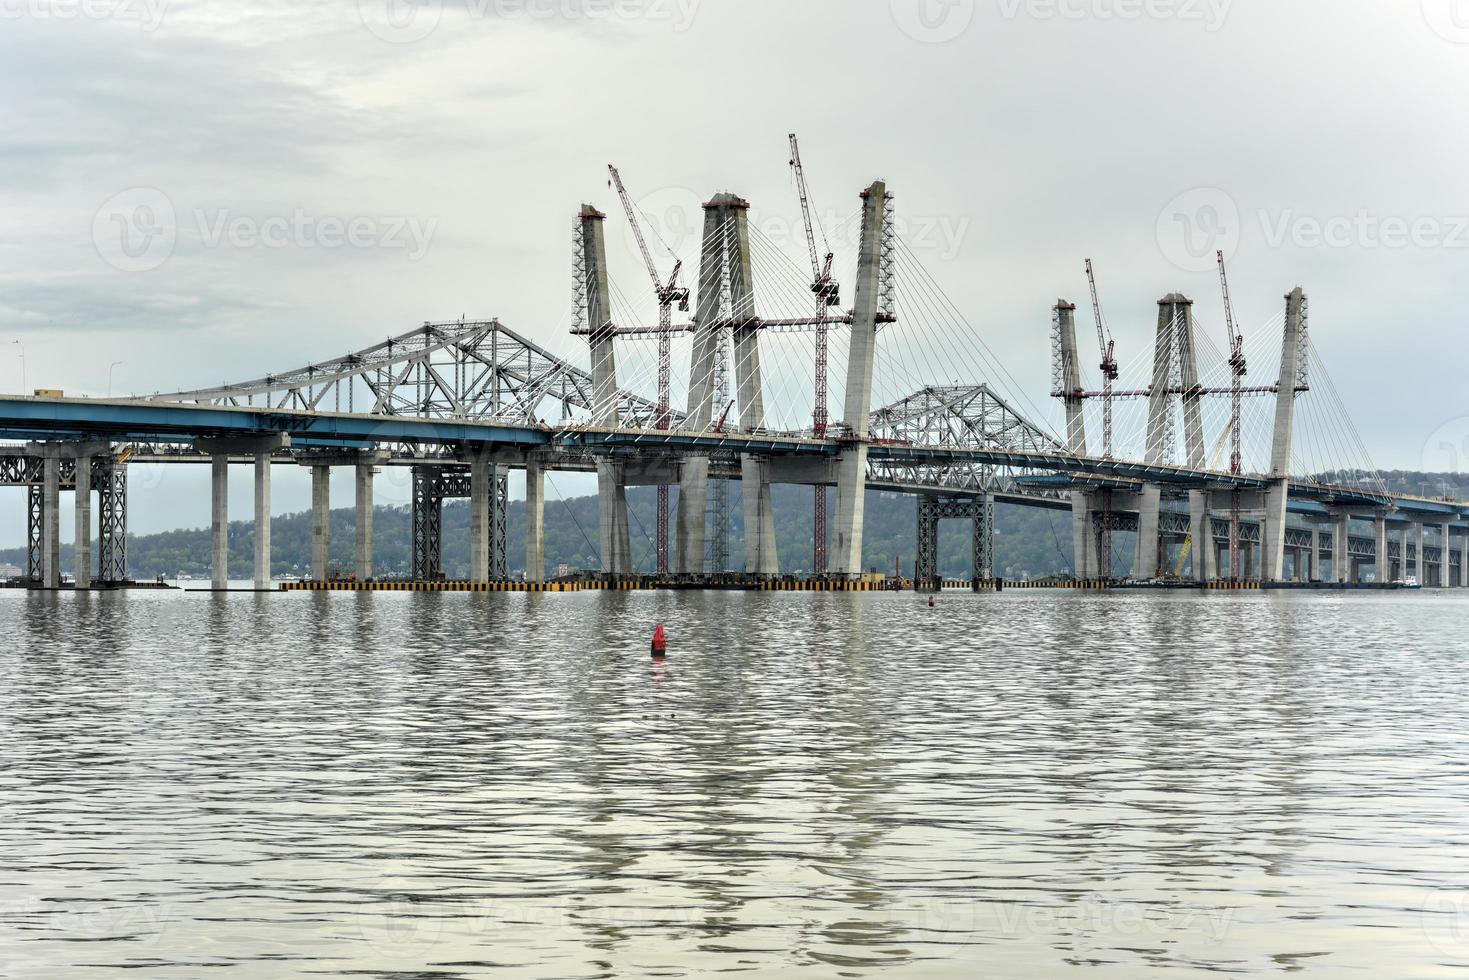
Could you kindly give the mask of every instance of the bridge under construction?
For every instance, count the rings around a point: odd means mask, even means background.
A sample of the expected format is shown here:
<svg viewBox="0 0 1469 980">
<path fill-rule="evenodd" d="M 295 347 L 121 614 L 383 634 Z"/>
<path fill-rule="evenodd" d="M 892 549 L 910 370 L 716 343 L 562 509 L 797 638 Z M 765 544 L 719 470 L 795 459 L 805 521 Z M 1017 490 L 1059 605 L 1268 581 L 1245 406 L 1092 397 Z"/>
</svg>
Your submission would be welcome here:
<svg viewBox="0 0 1469 980">
<path fill-rule="evenodd" d="M 1234 316 L 1223 255 L 1219 261 L 1225 347 L 1214 351 L 1187 296 L 1171 291 L 1160 299 L 1143 383 L 1127 389 L 1090 260 L 1086 265 L 1101 384 L 1087 385 L 1077 333 L 1077 305 L 1062 298 L 1050 308 L 1051 392 L 1065 422 L 1055 434 L 897 232 L 895 195 L 878 179 L 858 194 L 848 233 L 851 255 L 822 247 L 828 230 L 816 221 L 795 137 L 790 156 L 803 217 L 810 269 L 786 256 L 752 221 L 749 201 L 721 192 L 704 202 L 694 281 L 681 285 L 682 257 L 655 258 L 640 211 L 614 168 L 610 175 L 651 286 L 644 304 L 629 302 L 608 269 L 605 212 L 588 203 L 572 219 L 572 315 L 552 347 L 493 319 L 430 322 L 348 355 L 253 380 L 138 398 L 70 398 L 48 392 L 0 398 L 0 484 L 28 488 L 27 585 L 41 590 L 61 588 L 60 497 L 74 494 L 74 589 L 127 585 L 127 467 L 140 461 L 211 466 L 213 587 L 228 587 L 228 467 L 254 468 L 254 587 L 271 588 L 271 476 L 276 465 L 307 466 L 311 475 L 312 583 L 327 584 L 333 471 L 350 472 L 356 509 L 354 588 L 373 584 L 373 478 L 388 466 L 412 469 L 412 582 L 443 583 L 443 504 L 453 498 L 470 502 L 470 586 L 508 583 L 513 550 L 523 546 L 523 582 L 544 583 L 545 476 L 562 469 L 596 474 L 599 504 L 597 582 L 611 586 L 767 585 L 788 580 L 797 561 L 815 583 L 870 582 L 863 560 L 863 497 L 874 488 L 917 498 L 915 584 L 938 588 L 937 525 L 948 518 L 972 522 L 974 580 L 994 580 L 993 527 L 997 501 L 1069 513 L 1075 582 L 1382 584 L 1413 578 L 1427 585 L 1469 587 L 1469 502 L 1388 493 L 1329 388 L 1321 400 L 1306 291 L 1289 289 L 1275 321 L 1248 338 Z M 816 533 L 809 555 L 778 555 L 771 487 L 779 483 L 812 486 Z M 644 562 L 635 561 L 627 489 L 657 487 L 657 519 Z M 528 518 L 524 542 L 506 540 L 510 471 L 523 473 Z M 741 484 L 744 560 L 732 568 L 729 486 Z M 1133 535 L 1131 567 L 1116 567 L 1116 535 Z M 1270 364 L 1264 383 L 1244 384 L 1251 361 Z"/>
</svg>

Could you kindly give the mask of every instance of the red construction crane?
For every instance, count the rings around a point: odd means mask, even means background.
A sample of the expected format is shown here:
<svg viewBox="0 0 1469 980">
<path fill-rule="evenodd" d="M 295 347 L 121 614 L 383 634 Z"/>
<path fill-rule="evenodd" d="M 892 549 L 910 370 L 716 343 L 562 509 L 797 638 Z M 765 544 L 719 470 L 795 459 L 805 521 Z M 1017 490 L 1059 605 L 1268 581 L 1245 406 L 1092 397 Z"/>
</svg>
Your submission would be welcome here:
<svg viewBox="0 0 1469 980">
<path fill-rule="evenodd" d="M 1103 379 L 1103 458 L 1111 458 L 1113 450 L 1113 388 L 1119 373 L 1115 355 L 1115 343 L 1106 326 L 1099 301 L 1092 261 L 1088 258 L 1085 262 L 1086 271 L 1102 360 L 1100 366 Z M 1099 561 L 1099 573 L 1103 579 L 1111 579 L 1112 535 L 1112 502 L 1110 489 L 1103 489 L 1101 493 L 1103 506 Z"/>
<path fill-rule="evenodd" d="M 840 286 L 832 277 L 833 253 L 828 249 L 823 260 L 819 259 L 816 238 L 818 226 L 813 217 L 809 192 L 799 151 L 797 136 L 793 132 L 789 136 L 790 162 L 799 195 L 813 278 L 810 288 L 815 297 L 815 343 L 813 433 L 816 438 L 825 438 L 828 426 L 827 390 L 828 356 L 827 309 L 840 305 Z M 827 570 L 827 489 L 825 485 L 817 484 L 814 490 L 813 537 L 814 541 L 814 571 L 819 574 Z"/>
<path fill-rule="evenodd" d="M 615 166 L 608 164 L 611 182 L 617 191 L 642 256 L 659 304 L 658 339 L 658 415 L 655 426 L 663 431 L 670 427 L 672 308 L 676 302 L 681 312 L 689 309 L 690 290 L 677 285 L 682 263 L 676 256 L 672 271 L 666 282 L 661 279 L 644 236 L 635 208 Z M 669 486 L 659 483 L 657 491 L 657 526 L 656 549 L 658 574 L 667 574 L 669 567 Z"/>
<path fill-rule="evenodd" d="M 1228 335 L 1231 378 L 1230 392 L 1231 398 L 1230 437 L 1231 441 L 1230 473 L 1234 476 L 1242 475 L 1241 426 L 1242 396 L 1242 380 L 1248 372 L 1243 347 L 1243 337 L 1237 326 L 1233 311 L 1223 250 L 1216 250 Z M 1229 529 L 1229 548 L 1231 576 L 1240 579 L 1240 539 L 1241 491 L 1236 485 L 1232 490 Z"/>
</svg>

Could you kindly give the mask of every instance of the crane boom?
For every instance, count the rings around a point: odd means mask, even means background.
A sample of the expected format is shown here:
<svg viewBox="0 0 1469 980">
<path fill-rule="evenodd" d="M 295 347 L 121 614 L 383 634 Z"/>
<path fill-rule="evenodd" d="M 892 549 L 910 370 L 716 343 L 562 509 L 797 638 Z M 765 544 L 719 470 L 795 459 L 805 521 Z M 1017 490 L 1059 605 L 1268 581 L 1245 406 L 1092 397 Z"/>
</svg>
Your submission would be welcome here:
<svg viewBox="0 0 1469 980">
<path fill-rule="evenodd" d="M 661 280 L 637 216 L 635 208 L 616 167 L 609 163 L 608 170 L 636 240 L 659 305 L 658 354 L 658 415 L 655 424 L 659 430 L 670 428 L 672 307 L 676 301 L 681 311 L 689 308 L 690 289 L 677 285 L 683 262 L 676 257 L 667 283 Z M 668 484 L 659 484 L 657 495 L 657 569 L 660 574 L 667 574 L 669 565 L 669 520 L 670 500 Z"/>
<path fill-rule="evenodd" d="M 1243 347 L 1243 337 L 1237 326 L 1232 305 L 1223 250 L 1216 251 L 1229 345 L 1231 413 L 1229 427 L 1231 446 L 1230 473 L 1237 476 L 1242 473 L 1242 448 L 1241 427 L 1242 405 L 1242 379 L 1248 373 Z M 1231 493 L 1229 529 L 1229 545 L 1231 572 L 1232 578 L 1241 579 L 1240 558 L 1241 554 L 1240 537 L 1241 504 L 1240 491 L 1236 486 Z"/>
<path fill-rule="evenodd" d="M 646 268 L 654 287 L 655 292 L 661 292 L 664 288 L 644 235 L 634 207 L 617 168 L 609 163 L 608 169 L 629 223 L 632 229 Z"/>
</svg>

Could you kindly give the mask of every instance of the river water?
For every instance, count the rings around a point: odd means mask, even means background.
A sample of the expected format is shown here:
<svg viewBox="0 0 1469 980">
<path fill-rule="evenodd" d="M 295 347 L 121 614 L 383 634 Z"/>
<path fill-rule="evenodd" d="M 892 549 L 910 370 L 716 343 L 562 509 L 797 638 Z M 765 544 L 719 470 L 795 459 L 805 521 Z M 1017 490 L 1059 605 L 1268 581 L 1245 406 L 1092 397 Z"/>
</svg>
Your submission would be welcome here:
<svg viewBox="0 0 1469 980">
<path fill-rule="evenodd" d="M 0 977 L 630 977 L 742 972 L 749 976 L 1123 978 L 1204 974 L 1433 977 L 1469 972 L 1469 601 L 1454 594 L 944 594 L 934 609 L 912 594 L 653 593 L 507 594 L 0 594 Z M 672 656 L 660 667 L 647 654 L 654 623 L 666 623 Z"/>
</svg>

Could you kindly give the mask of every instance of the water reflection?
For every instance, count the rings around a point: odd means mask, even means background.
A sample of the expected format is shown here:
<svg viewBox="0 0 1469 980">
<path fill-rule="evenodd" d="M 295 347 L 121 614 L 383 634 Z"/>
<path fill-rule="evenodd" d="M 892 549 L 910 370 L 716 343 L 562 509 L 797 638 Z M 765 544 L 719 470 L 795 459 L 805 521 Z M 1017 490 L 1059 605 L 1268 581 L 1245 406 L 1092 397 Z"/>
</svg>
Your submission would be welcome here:
<svg viewBox="0 0 1469 980">
<path fill-rule="evenodd" d="M 1469 884 L 1461 665 L 1467 605 L 1452 597 L 944 595 L 933 609 L 916 596 L 776 593 L 368 594 L 139 594 L 0 595 L 8 644 L 0 677 L 0 963 L 13 975 L 103 976 L 131 969 L 185 976 L 225 966 L 235 975 L 632 976 L 715 972 L 1129 977 L 1180 971 L 1431 974 L 1469 963 L 1469 902 L 1453 902 Z M 647 639 L 660 621 L 669 631 L 668 662 L 650 663 Z"/>
</svg>

